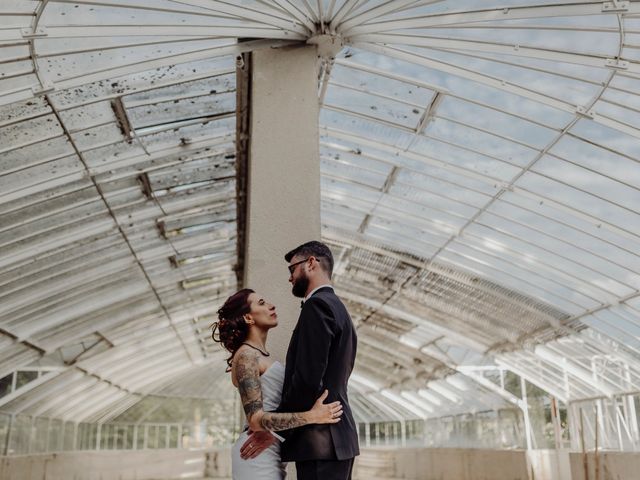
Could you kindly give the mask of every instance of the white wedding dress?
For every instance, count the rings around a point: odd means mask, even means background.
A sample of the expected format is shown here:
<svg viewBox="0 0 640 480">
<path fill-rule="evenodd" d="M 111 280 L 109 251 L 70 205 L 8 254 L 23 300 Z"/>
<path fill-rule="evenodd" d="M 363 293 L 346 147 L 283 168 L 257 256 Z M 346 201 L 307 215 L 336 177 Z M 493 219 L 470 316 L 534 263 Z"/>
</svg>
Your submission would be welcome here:
<svg viewBox="0 0 640 480">
<path fill-rule="evenodd" d="M 275 443 L 255 458 L 244 460 L 240 457 L 240 449 L 248 437 L 247 431 L 243 431 L 232 448 L 232 480 L 282 480 L 286 478 L 286 464 L 280 461 L 280 442 Z M 283 385 L 285 369 L 284 365 L 276 361 L 262 374 L 260 378 L 263 400 L 263 411 L 273 411 L 279 406 Z"/>
</svg>

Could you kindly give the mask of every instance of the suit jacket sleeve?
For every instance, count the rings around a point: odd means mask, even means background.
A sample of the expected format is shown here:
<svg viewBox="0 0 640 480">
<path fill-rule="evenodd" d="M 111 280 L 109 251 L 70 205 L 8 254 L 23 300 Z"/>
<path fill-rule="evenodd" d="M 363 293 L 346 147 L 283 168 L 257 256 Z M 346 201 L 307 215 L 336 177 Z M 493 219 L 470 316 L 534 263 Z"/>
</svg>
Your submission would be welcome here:
<svg viewBox="0 0 640 480">
<path fill-rule="evenodd" d="M 336 323 L 330 307 L 322 300 L 316 297 L 311 297 L 304 305 L 299 322 L 298 333 L 297 356 L 290 382 L 282 397 L 288 411 L 304 411 L 309 410 L 324 388 L 323 379 L 328 363 L 330 350 L 335 333 Z"/>
</svg>

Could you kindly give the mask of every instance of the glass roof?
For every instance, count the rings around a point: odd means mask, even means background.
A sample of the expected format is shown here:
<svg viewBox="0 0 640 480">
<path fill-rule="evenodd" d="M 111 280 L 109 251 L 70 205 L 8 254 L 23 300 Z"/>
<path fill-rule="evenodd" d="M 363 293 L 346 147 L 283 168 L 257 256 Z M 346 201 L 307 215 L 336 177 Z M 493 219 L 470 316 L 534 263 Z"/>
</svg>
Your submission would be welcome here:
<svg viewBox="0 0 640 480">
<path fill-rule="evenodd" d="M 167 395 L 166 384 L 180 377 L 198 385 L 207 369 L 224 369 L 222 353 L 208 339 L 207 328 L 220 301 L 237 287 L 236 55 L 265 48 L 277 48 L 327 36 L 344 46 L 334 57 L 322 58 L 319 76 L 322 234 L 336 254 L 336 284 L 359 330 L 360 351 L 352 384 L 358 419 L 422 417 L 499 407 L 513 400 L 473 370 L 481 365 L 511 370 L 566 402 L 640 391 L 640 93 L 640 2 L 506 0 L 481 3 L 462 0 L 247 0 L 240 3 L 211 0 L 54 0 L 35 2 L 3 0 L 0 13 L 0 375 L 28 365 L 56 366 L 46 382 L 0 401 L 0 409 L 88 421 L 112 419 L 149 395 Z M 74 391 L 74 404 L 52 398 L 51 392 Z M 208 393 L 187 388 L 185 397 L 202 398 Z M 219 372 L 210 381 L 225 384 Z"/>
</svg>

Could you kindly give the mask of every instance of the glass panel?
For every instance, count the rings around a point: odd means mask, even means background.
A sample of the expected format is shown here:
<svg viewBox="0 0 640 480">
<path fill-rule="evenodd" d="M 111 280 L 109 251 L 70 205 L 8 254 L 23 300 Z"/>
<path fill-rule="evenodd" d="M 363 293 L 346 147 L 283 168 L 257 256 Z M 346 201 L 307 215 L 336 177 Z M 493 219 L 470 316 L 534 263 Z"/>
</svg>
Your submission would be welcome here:
<svg viewBox="0 0 640 480">
<path fill-rule="evenodd" d="M 148 104 L 129 108 L 128 113 L 133 127 L 141 134 L 147 130 L 169 126 L 173 123 L 206 117 L 214 117 L 218 115 L 231 113 L 235 111 L 235 92 L 225 93 L 217 93 L 214 88 L 207 90 L 206 94 L 197 95 L 197 91 L 189 93 L 189 97 L 184 99 L 180 97 L 165 99 L 161 98 L 148 100 Z M 211 91 L 215 92 L 209 95 Z"/>
<path fill-rule="evenodd" d="M 100 424 L 99 437 L 99 449 L 102 450 L 108 450 L 109 448 L 108 435 L 109 437 L 109 425 L 107 424 L 102 424 L 101 426 Z"/>
<path fill-rule="evenodd" d="M 126 427 L 118 425 L 113 425 L 114 439 L 114 449 L 120 450 L 125 448 L 126 441 L 127 431 Z"/>
<path fill-rule="evenodd" d="M 331 88 L 327 90 L 324 101 L 325 108 L 330 107 L 339 108 L 348 112 L 372 118 L 391 125 L 401 127 L 408 129 L 415 129 L 419 124 L 424 108 L 418 108 L 417 106 L 409 105 L 379 96 L 365 93 L 352 88 L 346 88 L 339 85 L 333 84 Z"/>
<path fill-rule="evenodd" d="M 579 250 L 569 242 L 552 238 L 524 225 L 513 223 L 501 217 L 495 216 L 487 212 L 479 219 L 478 223 L 470 227 L 465 231 L 483 241 L 488 250 L 513 256 L 525 260 L 518 267 L 528 270 L 540 270 L 538 262 L 544 265 L 548 265 L 550 269 L 556 268 L 573 276 L 575 282 L 589 282 L 602 286 L 603 290 L 611 295 L 625 295 L 631 293 L 629 286 L 615 279 L 628 279 L 633 282 L 635 277 L 629 271 L 587 252 Z"/>
<path fill-rule="evenodd" d="M 601 222 L 586 215 L 578 215 L 560 204 L 555 202 L 542 200 L 532 196 L 525 196 L 523 192 L 506 192 L 499 200 L 504 201 L 540 215 L 541 219 L 534 223 L 538 224 L 546 220 L 552 222 L 548 229 L 555 231 L 556 223 L 566 225 L 590 236 L 601 240 L 608 245 L 616 247 L 612 258 L 620 258 L 615 250 L 623 250 L 626 255 L 632 254 L 637 256 L 640 251 L 640 239 L 635 239 L 631 236 L 625 234 L 622 230 L 603 227 Z"/>
<path fill-rule="evenodd" d="M 528 147 L 490 133 L 468 127 L 458 124 L 446 119 L 438 118 L 428 126 L 425 135 L 447 143 L 450 143 L 459 147 L 473 145 L 473 149 L 480 154 L 500 160 L 506 163 L 514 164 L 523 166 L 529 163 L 538 155 L 538 151 Z"/>
<path fill-rule="evenodd" d="M 29 447 L 31 439 L 32 421 L 32 417 L 24 415 L 16 415 L 14 421 L 10 438 L 10 443 L 8 451 L 8 454 L 16 455 L 29 453 Z"/>
<path fill-rule="evenodd" d="M 477 149 L 470 143 L 460 144 L 457 138 L 451 139 L 445 138 L 449 135 L 445 130 L 443 138 L 435 136 L 435 130 L 430 130 L 428 136 L 421 135 L 416 138 L 409 150 L 424 157 L 436 159 L 472 172 L 477 178 L 478 174 L 488 177 L 487 182 L 498 180 L 503 181 L 509 181 L 522 171 L 517 164 L 497 158 L 490 152 L 484 152 Z M 414 165 L 413 168 L 420 169 L 420 165 Z M 459 138 L 465 138 L 465 133 Z"/>
<path fill-rule="evenodd" d="M 0 398 L 12 392 L 12 385 L 13 377 L 14 373 L 12 373 L 0 379 Z"/>
<path fill-rule="evenodd" d="M 425 206 L 437 209 L 450 214 L 465 217 L 470 217 L 477 212 L 477 208 L 472 205 L 464 204 L 455 200 L 451 200 L 438 194 L 436 194 L 420 189 L 404 185 L 392 185 L 388 193 L 398 198 L 407 199 Z"/>
<path fill-rule="evenodd" d="M 623 106 L 613 104 L 608 102 L 600 101 L 594 107 L 599 114 L 613 119 L 617 121 L 631 126 L 637 129 L 640 128 L 640 112 L 631 108 L 626 108 Z M 637 54 L 638 60 L 640 60 L 640 54 Z"/>
<path fill-rule="evenodd" d="M 403 190 L 399 190 L 399 197 L 389 195 L 385 195 L 380 201 L 380 207 L 380 211 L 392 217 L 399 215 L 400 212 L 404 212 L 431 224 L 431 228 L 438 230 L 433 234 L 439 234 L 452 235 L 466 223 L 466 217 L 462 215 L 463 212 L 450 212 L 439 209 L 434 209 L 432 205 L 417 203 L 409 191 Z"/>
<path fill-rule="evenodd" d="M 79 423 L 77 429 L 76 450 L 88 450 L 91 448 L 88 448 L 89 441 L 88 437 L 90 432 L 89 427 L 90 424 L 83 423 Z"/>
<path fill-rule="evenodd" d="M 381 190 L 387 179 L 387 175 L 365 170 L 358 166 L 352 166 L 345 162 L 340 162 L 323 159 L 321 162 L 321 172 L 324 177 L 331 177 L 364 185 L 371 188 Z"/>
<path fill-rule="evenodd" d="M 159 426 L 157 427 L 158 431 L 157 436 L 158 439 L 157 448 L 168 448 L 167 441 L 168 427 L 166 426 Z"/>
<path fill-rule="evenodd" d="M 133 443 L 134 437 L 134 425 L 131 425 L 123 427 L 124 439 L 124 443 L 122 448 L 130 450 L 134 447 Z"/>
<path fill-rule="evenodd" d="M 508 78 L 514 84 L 556 98 L 560 97 L 564 101 L 576 105 L 585 105 L 598 93 L 599 86 L 570 78 L 562 77 L 555 74 L 556 69 L 560 67 L 563 63 L 533 59 L 527 59 L 520 62 L 535 66 L 545 65 L 547 72 L 537 71 L 518 65 L 509 65 L 505 63 L 482 59 L 455 53 L 449 51 L 443 52 L 415 47 L 407 47 L 408 50 L 431 59 L 437 60 L 485 75 L 491 78 Z M 605 72 L 589 69 L 603 80 L 606 76 Z M 504 57 L 495 56 L 502 61 Z M 488 58 L 491 56 L 486 54 L 484 56 Z"/>
<path fill-rule="evenodd" d="M 338 84 L 345 85 L 382 96 L 389 97 L 408 104 L 412 104 L 416 106 L 426 107 L 431 101 L 434 94 L 433 90 L 396 79 L 386 77 L 381 74 L 377 74 L 373 72 L 365 72 L 361 69 L 355 68 L 353 63 L 350 62 L 340 63 L 345 61 L 339 58 L 331 73 L 330 85 Z"/>
<path fill-rule="evenodd" d="M 510 285 L 510 288 L 524 295 L 538 299 L 540 301 L 548 303 L 570 314 L 577 314 L 583 311 L 585 307 L 566 300 L 559 292 L 555 293 L 532 284 L 530 276 L 527 274 L 525 279 L 515 277 L 493 267 L 493 258 L 490 263 L 482 261 L 475 255 L 459 254 L 449 249 L 438 255 L 438 260 L 443 261 L 453 266 L 460 268 L 464 271 L 468 271 L 504 285 Z M 559 287 L 554 284 L 551 288 L 555 289 Z M 567 294 L 571 294 L 566 288 Z M 593 306 L 598 305 L 594 301 Z"/>
<path fill-rule="evenodd" d="M 75 445 L 75 423 L 71 422 L 66 422 L 64 426 L 64 439 L 63 450 L 66 451 L 74 450 Z"/>
<path fill-rule="evenodd" d="M 62 420 L 55 419 L 51 419 L 49 427 L 48 444 L 48 452 L 57 452 L 62 450 L 63 442 L 63 424 Z"/>
<path fill-rule="evenodd" d="M 135 449 L 137 450 L 141 450 L 145 448 L 145 428 L 144 426 L 137 425 L 135 426 L 136 440 Z"/>
<path fill-rule="evenodd" d="M 614 152 L 636 159 L 640 158 L 640 143 L 637 138 L 619 131 L 590 121 L 581 120 L 571 129 L 571 133 L 586 140 L 610 149 Z"/>
<path fill-rule="evenodd" d="M 179 426 L 173 425 L 171 427 L 170 425 L 169 438 L 169 443 L 168 448 L 180 448 L 180 442 L 179 433 L 180 431 Z"/>
<path fill-rule="evenodd" d="M 627 209 L 623 208 L 567 185 L 564 185 L 546 177 L 530 172 L 523 175 L 517 182 L 516 186 L 539 196 L 540 200 L 549 199 L 592 218 L 599 219 L 608 224 L 630 232 L 640 237 L 640 215 Z"/>
<path fill-rule="evenodd" d="M 16 388 L 19 388 L 24 385 L 34 380 L 38 377 L 38 372 L 34 371 L 18 371 L 17 374 L 16 384 Z"/>
<path fill-rule="evenodd" d="M 480 130 L 499 132 L 503 136 L 534 147 L 543 148 L 557 135 L 556 131 L 534 124 L 529 121 L 491 109 L 458 99 L 447 98 L 438 108 L 437 115 L 460 124 L 465 124 Z M 518 161 L 516 156 L 514 161 Z"/>
<path fill-rule="evenodd" d="M 48 435 L 49 419 L 40 417 L 35 419 L 34 423 L 32 444 L 31 449 L 31 453 L 41 453 L 47 451 Z"/>
<path fill-rule="evenodd" d="M 565 162 L 546 155 L 536 163 L 532 170 L 555 180 L 569 185 L 632 211 L 640 202 L 640 193 L 637 188 L 628 185 L 627 181 L 621 182 L 608 178 L 608 171 L 607 176 L 594 173 L 573 163 Z M 624 162 L 617 167 L 619 177 L 622 172 L 618 169 L 624 168 Z"/>
<path fill-rule="evenodd" d="M 610 264 L 612 268 L 617 268 L 617 273 L 613 276 L 625 284 L 627 279 L 633 285 L 633 272 L 640 271 L 640 256 L 623 248 L 612 244 L 611 240 L 597 238 L 604 235 L 603 230 L 591 227 L 587 224 L 575 221 L 568 225 L 564 223 L 568 218 L 542 208 L 536 208 L 537 212 L 531 211 L 529 207 L 520 209 L 510 203 L 499 201 L 490 206 L 489 211 L 505 218 L 513 220 L 519 224 L 528 226 L 539 233 L 531 232 L 531 236 L 525 237 L 530 241 L 535 240 L 537 244 L 539 236 L 542 240 L 541 247 L 550 248 L 556 245 L 554 251 L 572 258 L 577 262 L 588 265 L 597 270 L 612 275 L 607 268 L 601 268 L 607 265 L 602 259 L 606 259 Z M 561 242 L 568 243 L 571 247 L 556 248 Z M 503 199 L 509 201 L 514 199 L 510 196 Z M 556 218 L 549 218 L 552 214 Z M 621 266 L 624 270 L 620 271 Z"/>
<path fill-rule="evenodd" d="M 411 172 L 401 169 L 395 179 L 395 182 L 401 187 L 407 186 L 413 188 L 421 189 L 464 204 L 472 206 L 481 207 L 489 201 L 490 197 L 481 193 L 459 185 L 455 182 L 445 181 L 423 173 Z"/>
<path fill-rule="evenodd" d="M 154 449 L 158 448 L 159 443 L 158 426 L 154 425 L 148 425 L 147 442 L 147 448 Z"/>
<path fill-rule="evenodd" d="M 356 135 L 362 136 L 366 138 L 375 138 L 383 144 L 405 148 L 411 143 L 412 137 L 412 133 L 376 122 L 339 112 L 322 109 L 320 115 L 320 122 L 321 126 L 347 132 Z"/>
<path fill-rule="evenodd" d="M 3 413 L 0 413 L 0 454 L 6 454 L 5 449 L 7 445 L 7 437 L 9 434 L 9 430 L 11 423 L 11 415 Z"/>
</svg>

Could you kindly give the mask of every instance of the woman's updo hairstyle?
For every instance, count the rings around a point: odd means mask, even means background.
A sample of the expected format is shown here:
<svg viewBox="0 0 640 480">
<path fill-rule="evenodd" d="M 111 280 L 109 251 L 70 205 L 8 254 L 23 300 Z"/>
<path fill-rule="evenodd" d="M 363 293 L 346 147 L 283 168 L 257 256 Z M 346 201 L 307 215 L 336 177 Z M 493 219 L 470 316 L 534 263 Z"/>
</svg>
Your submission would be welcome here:
<svg viewBox="0 0 640 480">
<path fill-rule="evenodd" d="M 212 339 L 216 342 L 220 343 L 231 353 L 230 357 L 226 359 L 229 369 L 231 368 L 232 359 L 235 353 L 246 340 L 248 334 L 249 326 L 245 321 L 244 315 L 250 312 L 250 304 L 248 298 L 250 294 L 255 292 L 251 289 L 242 289 L 229 297 L 218 311 L 218 317 L 219 321 L 213 324 L 212 335 Z M 218 334 L 216 339 L 216 330 Z"/>
</svg>

